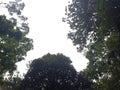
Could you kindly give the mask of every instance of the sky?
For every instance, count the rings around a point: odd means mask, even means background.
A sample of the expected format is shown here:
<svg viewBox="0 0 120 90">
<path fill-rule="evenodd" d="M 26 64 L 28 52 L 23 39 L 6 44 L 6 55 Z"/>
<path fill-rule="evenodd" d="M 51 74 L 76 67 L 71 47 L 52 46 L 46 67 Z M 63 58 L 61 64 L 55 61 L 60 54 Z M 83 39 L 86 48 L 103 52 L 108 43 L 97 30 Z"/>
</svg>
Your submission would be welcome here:
<svg viewBox="0 0 120 90">
<path fill-rule="evenodd" d="M 25 60 L 19 63 L 18 64 L 18 71 L 25 73 L 27 69 L 26 67 L 26 63 L 31 60 L 33 60 L 37 58 L 39 58 L 43 56 L 48 53 L 54 54 L 59 53 L 61 53 L 68 57 L 72 60 L 73 64 L 77 71 L 79 71 L 85 68 L 87 64 L 88 60 L 80 53 L 78 53 L 76 48 L 73 44 L 71 40 L 67 38 L 67 35 L 70 29 L 68 25 L 64 22 L 62 22 L 62 17 L 64 17 L 65 11 L 65 7 L 68 3 L 68 1 L 66 0 L 22 0 L 24 1 L 26 5 L 23 11 L 23 15 L 27 16 L 28 18 L 29 25 L 30 29 L 30 34 L 29 32 L 28 37 L 32 38 L 34 42 L 33 45 L 34 45 L 34 49 L 28 52 Z"/>
</svg>

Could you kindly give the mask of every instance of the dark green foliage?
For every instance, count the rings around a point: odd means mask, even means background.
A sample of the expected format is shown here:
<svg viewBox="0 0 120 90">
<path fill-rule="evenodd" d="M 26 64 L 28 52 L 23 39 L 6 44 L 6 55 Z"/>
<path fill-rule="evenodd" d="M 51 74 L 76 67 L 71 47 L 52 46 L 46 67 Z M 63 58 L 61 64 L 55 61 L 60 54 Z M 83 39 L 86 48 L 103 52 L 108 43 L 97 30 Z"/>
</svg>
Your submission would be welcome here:
<svg viewBox="0 0 120 90">
<path fill-rule="evenodd" d="M 65 18 L 65 21 L 69 24 L 71 29 L 72 29 L 68 35 L 68 37 L 72 40 L 75 45 L 79 45 L 78 50 L 82 51 L 86 46 L 88 40 L 90 40 L 92 42 L 95 37 L 96 39 L 95 35 L 97 30 L 98 30 L 98 26 L 99 20 L 95 18 L 98 18 L 97 11 L 96 13 L 96 9 L 97 5 L 96 7 L 97 0 L 72 0 L 72 3 L 69 5 L 68 6 L 66 12 L 67 18 Z"/>
<path fill-rule="evenodd" d="M 14 1 L 10 1 L 6 3 L 4 2 L 0 2 L 0 7 L 5 8 L 8 12 L 10 15 L 9 17 L 10 21 L 14 22 L 12 23 L 17 23 L 18 28 L 22 30 L 27 34 L 29 33 L 29 27 L 27 22 L 26 22 L 28 18 L 26 16 L 22 15 L 22 12 L 25 6 L 24 2 L 21 1 L 23 0 L 16 0 Z"/>
<path fill-rule="evenodd" d="M 6 20 L 6 17 L 4 16 L 0 16 L 0 35 L 3 36 L 7 36 L 9 38 L 13 38 L 17 40 L 20 40 L 22 37 L 22 32 L 16 27 L 16 23 L 12 23 L 10 20 Z M 14 29 L 15 28 L 17 29 Z"/>
<path fill-rule="evenodd" d="M 72 0 L 72 2 L 69 6 L 68 4 L 68 9 L 66 21 L 70 26 L 72 30 L 68 35 L 75 45 L 79 45 L 78 50 L 82 51 L 83 49 L 83 52 L 86 47 L 87 49 L 86 56 L 89 60 L 89 65 L 88 63 L 87 69 L 85 69 L 83 73 L 89 80 L 94 81 L 93 89 L 96 90 L 112 90 L 114 89 L 119 90 L 120 86 L 120 78 L 119 80 L 120 72 L 120 24 L 119 26 L 120 20 L 120 1 L 118 0 Z"/>
<path fill-rule="evenodd" d="M 21 78 L 19 76 L 15 76 L 15 77 L 10 77 L 4 80 L 4 82 L 2 84 L 0 84 L 0 86 L 2 88 L 2 90 L 18 90 L 19 87 L 21 82 Z M 1 89 L 0 90 L 1 90 Z"/>
<path fill-rule="evenodd" d="M 15 63 L 20 61 L 23 60 L 25 55 L 26 55 L 27 51 L 31 50 L 32 48 L 32 40 L 26 37 L 26 33 L 21 31 L 18 27 L 17 28 L 15 21 L 14 23 L 11 21 L 5 18 L 7 17 L 4 16 L 0 16 L 0 83 L 2 79 L 3 81 L 3 78 L 6 72 L 8 72 L 12 74 L 12 73 L 16 68 L 16 67 Z"/>
<path fill-rule="evenodd" d="M 54 55 L 48 54 L 46 55 L 41 58 L 35 60 L 31 63 L 30 68 L 26 75 L 21 84 L 21 86 L 20 90 L 79 90 L 83 89 L 82 90 L 86 88 L 86 86 L 90 87 L 90 84 L 86 78 L 86 82 L 85 80 L 82 76 L 77 74 L 76 70 L 74 68 L 71 64 L 71 62 L 69 58 L 64 56 L 61 54 Z"/>
<path fill-rule="evenodd" d="M 3 1 L 0 2 L 0 7 L 4 8 L 9 11 L 7 12 L 11 15 L 6 18 L 6 16 L 2 15 L 0 17 L 0 85 L 2 85 L 10 90 L 10 88 L 11 86 L 13 90 L 17 90 L 18 84 L 15 82 L 19 82 L 20 84 L 20 78 L 13 78 L 12 76 L 15 69 L 16 71 L 16 63 L 22 60 L 24 60 L 24 56 L 25 57 L 27 52 L 32 49 L 33 46 L 32 43 L 33 42 L 32 39 L 26 37 L 26 36 L 29 32 L 29 28 L 27 22 L 27 17 L 23 16 L 22 13 L 21 13 L 24 8 L 25 4 L 21 1 L 23 0 L 16 0 L 14 1 L 10 1 L 7 3 Z M 6 73 L 7 71 L 10 75 L 10 77 L 7 81 L 3 79 Z M 18 22 L 19 21 L 21 22 Z"/>
</svg>

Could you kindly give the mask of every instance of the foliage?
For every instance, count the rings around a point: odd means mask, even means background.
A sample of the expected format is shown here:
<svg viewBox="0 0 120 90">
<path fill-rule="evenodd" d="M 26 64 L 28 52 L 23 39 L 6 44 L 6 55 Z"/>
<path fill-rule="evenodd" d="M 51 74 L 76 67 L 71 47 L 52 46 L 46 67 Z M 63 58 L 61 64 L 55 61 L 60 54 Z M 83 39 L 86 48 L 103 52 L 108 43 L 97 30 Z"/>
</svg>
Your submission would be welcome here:
<svg viewBox="0 0 120 90">
<path fill-rule="evenodd" d="M 26 37 L 26 33 L 22 32 L 16 25 L 16 23 L 11 21 L 5 18 L 7 17 L 4 16 L 0 16 L 0 80 L 2 80 L 4 75 L 5 75 L 6 72 L 12 73 L 14 69 L 15 71 L 16 67 L 15 63 L 20 61 L 24 59 L 24 57 L 29 50 L 32 49 L 32 40 Z"/>
<path fill-rule="evenodd" d="M 81 90 L 81 88 L 83 89 L 87 88 L 84 86 L 90 86 L 90 82 L 88 82 L 88 80 L 83 78 L 80 74 L 78 75 L 76 71 L 72 65 L 71 66 L 71 62 L 69 58 L 64 56 L 65 55 L 60 54 L 54 55 L 48 54 L 46 55 L 41 58 L 35 60 L 31 63 L 30 68 L 25 76 L 25 77 L 22 82 L 21 85 L 21 86 L 20 90 Z"/>
<path fill-rule="evenodd" d="M 29 33 L 29 27 L 27 21 L 28 18 L 26 16 L 22 15 L 22 12 L 25 6 L 24 2 L 21 1 L 23 0 L 16 0 L 14 1 L 4 2 L 0 2 L 0 7 L 7 9 L 8 12 L 10 16 L 9 15 L 9 19 L 13 22 L 17 23 L 18 28 L 22 30 L 27 33 Z M 8 15 L 7 16 L 8 18 Z"/>
<path fill-rule="evenodd" d="M 27 23 L 26 20 L 27 22 L 27 17 L 26 17 L 22 15 L 22 11 L 24 8 L 25 4 L 20 0 L 17 0 L 13 1 L 5 2 L 1 1 L 0 3 L 0 7 L 3 8 L 7 9 L 10 15 L 9 17 L 8 14 L 6 19 L 6 16 L 2 15 L 0 17 L 0 83 L 2 86 L 3 82 L 3 81 L 7 83 L 11 83 L 12 83 L 11 80 L 15 78 L 12 78 L 13 71 L 17 68 L 16 67 L 15 63 L 20 61 L 25 59 L 23 58 L 25 57 L 27 52 L 32 49 L 33 45 L 32 47 L 32 41 L 33 43 L 32 39 L 26 37 L 26 36 L 29 32 L 29 28 Z M 5 76 L 6 72 L 10 73 L 11 79 L 6 82 L 3 78 Z M 5 87 L 7 87 L 7 84 L 6 85 Z M 9 87 L 9 84 L 8 85 Z"/>
<path fill-rule="evenodd" d="M 68 17 L 64 18 L 64 22 L 65 21 L 69 24 L 71 29 L 73 30 L 69 32 L 68 37 L 73 41 L 74 45 L 79 45 L 78 50 L 81 51 L 87 46 L 87 41 L 90 40 L 91 42 L 96 38 L 95 34 L 96 36 L 96 32 L 98 29 L 99 22 L 97 13 L 96 9 L 97 5 L 96 7 L 97 0 L 72 0 L 72 3 L 68 5 L 68 7 L 66 9 L 66 16 Z"/>
<path fill-rule="evenodd" d="M 21 78 L 19 75 L 19 74 L 18 72 L 16 76 L 12 76 L 11 78 L 11 76 L 7 76 L 5 80 L 4 81 L 0 86 L 2 90 L 18 90 L 19 87 L 22 79 Z"/>
<path fill-rule="evenodd" d="M 119 90 L 120 86 L 119 78 L 120 74 L 120 64 L 119 66 L 120 60 L 120 24 L 119 26 L 120 20 L 120 1 L 118 0 L 72 0 L 72 3 L 67 7 L 68 9 L 66 14 L 67 16 L 65 19 L 66 21 L 70 26 L 72 30 L 68 35 L 71 40 L 72 38 L 72 40 L 75 45 L 79 45 L 78 50 L 83 51 L 87 48 L 86 56 L 89 60 L 89 65 L 88 63 L 87 69 L 84 70 L 83 74 L 88 78 L 96 84 L 93 85 L 93 89 L 102 90 L 112 90 L 114 89 Z"/>
</svg>

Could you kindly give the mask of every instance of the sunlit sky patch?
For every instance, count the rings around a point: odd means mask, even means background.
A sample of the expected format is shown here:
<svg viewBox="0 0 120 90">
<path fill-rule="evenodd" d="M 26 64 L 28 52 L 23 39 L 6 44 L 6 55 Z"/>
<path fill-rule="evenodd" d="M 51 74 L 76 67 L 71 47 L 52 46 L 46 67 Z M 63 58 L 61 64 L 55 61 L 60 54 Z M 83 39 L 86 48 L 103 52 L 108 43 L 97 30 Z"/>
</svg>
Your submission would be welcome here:
<svg viewBox="0 0 120 90">
<path fill-rule="evenodd" d="M 21 72 L 25 72 L 26 66 L 26 62 L 27 62 L 36 58 L 42 57 L 44 55 L 48 53 L 54 54 L 58 53 L 62 53 L 67 56 L 72 60 L 73 64 L 77 71 L 79 71 L 85 68 L 88 61 L 82 54 L 78 53 L 75 46 L 73 46 L 72 41 L 67 38 L 67 33 L 68 33 L 70 29 L 68 25 L 66 23 L 62 22 L 62 17 L 64 17 L 65 11 L 65 7 L 68 3 L 68 1 L 66 0 L 23 0 L 25 3 L 26 4 L 25 9 L 24 8 L 23 14 L 29 18 L 28 22 L 29 22 L 30 29 L 30 33 L 29 33 L 28 37 L 32 38 L 34 41 L 34 49 L 28 52 L 26 59 L 26 60 L 19 63 L 18 70 Z"/>
</svg>

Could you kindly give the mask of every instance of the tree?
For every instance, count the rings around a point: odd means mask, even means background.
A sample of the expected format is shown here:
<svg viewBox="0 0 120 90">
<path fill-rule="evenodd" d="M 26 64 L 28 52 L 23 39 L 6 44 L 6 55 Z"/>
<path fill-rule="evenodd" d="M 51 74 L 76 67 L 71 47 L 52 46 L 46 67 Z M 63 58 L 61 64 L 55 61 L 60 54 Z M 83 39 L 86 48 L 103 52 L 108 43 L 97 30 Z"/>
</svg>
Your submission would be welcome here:
<svg viewBox="0 0 120 90">
<path fill-rule="evenodd" d="M 79 45 L 78 50 L 81 51 L 87 50 L 86 55 L 86 56 L 89 60 L 89 65 L 88 63 L 87 69 L 84 70 L 84 75 L 96 84 L 92 87 L 96 90 L 103 89 L 108 90 L 119 89 L 120 87 L 119 77 L 120 73 L 120 64 L 119 66 L 120 60 L 120 29 L 120 24 L 119 26 L 120 20 L 120 1 L 118 0 L 73 0 L 72 3 L 66 8 L 68 9 L 66 14 L 67 16 L 64 21 L 66 20 L 66 21 L 70 26 L 73 31 L 72 31 L 68 34 L 69 38 L 73 41 L 74 45 Z"/>
<path fill-rule="evenodd" d="M 20 30 L 16 25 L 18 23 L 14 22 L 13 22 L 5 18 L 7 17 L 4 16 L 0 16 L 0 82 L 2 81 L 4 76 L 6 72 L 8 72 L 12 74 L 12 73 L 16 68 L 16 67 L 15 63 L 20 61 L 23 60 L 25 55 L 26 55 L 27 51 L 31 50 L 32 48 L 32 39 L 26 37 L 26 33 Z"/>
<path fill-rule="evenodd" d="M 80 51 L 84 50 L 84 49 L 87 45 L 88 39 L 91 42 L 93 42 L 96 37 L 95 34 L 96 36 L 96 32 L 98 29 L 99 22 L 97 10 L 96 11 L 97 4 L 96 6 L 97 0 L 72 0 L 72 3 L 69 4 L 67 8 L 66 6 L 66 16 L 63 21 L 67 22 L 70 26 L 70 28 L 73 30 L 69 32 L 68 37 L 73 41 L 74 45 L 79 45 L 78 50 Z"/>
<path fill-rule="evenodd" d="M 48 54 L 46 55 L 41 58 L 35 60 L 31 63 L 30 67 L 21 84 L 21 86 L 20 90 L 81 90 L 81 87 L 84 85 L 82 84 L 86 81 L 83 81 L 82 80 L 86 80 L 80 75 L 77 75 L 77 73 L 73 66 L 72 67 L 71 62 L 69 58 L 64 56 L 65 55 L 60 54 L 54 55 Z M 79 80 L 80 84 L 79 82 L 78 84 L 78 78 L 79 76 Z M 88 85 L 90 84 L 85 84 Z M 80 82 L 80 80 L 82 81 Z M 87 80 L 86 83 L 87 82 L 88 82 Z M 80 89 L 78 89 L 79 87 Z"/>
<path fill-rule="evenodd" d="M 0 18 L 0 85 L 1 85 L 6 82 L 3 78 L 4 77 L 6 72 L 9 72 L 10 74 L 12 76 L 13 72 L 16 68 L 16 62 L 18 62 L 25 59 L 23 58 L 25 57 L 27 52 L 32 49 L 33 46 L 32 43 L 33 42 L 32 39 L 26 37 L 26 36 L 29 32 L 29 27 L 27 22 L 25 21 L 27 21 L 27 17 L 23 16 L 22 13 L 23 8 L 24 10 L 25 4 L 21 1 L 23 0 L 16 0 L 14 1 L 5 2 L 1 1 L 0 3 L 0 7 L 3 8 L 4 8 L 9 11 L 7 12 L 11 15 L 6 17 L 8 18 L 5 17 L 7 16 L 1 15 Z M 8 81 L 8 83 L 13 83 L 9 81 L 13 80 L 12 77 L 11 77 L 11 80 Z"/>
<path fill-rule="evenodd" d="M 7 2 L 2 2 L 1 0 L 0 5 L 1 8 L 5 8 L 8 12 L 10 16 L 9 15 L 9 20 L 11 20 L 11 21 L 16 23 L 19 29 L 24 30 L 22 31 L 26 32 L 27 35 L 29 32 L 29 27 L 27 21 L 28 18 L 26 16 L 22 15 L 22 12 L 25 6 L 24 2 L 21 1 L 23 0 L 17 0 L 13 1 L 14 0 Z"/>
</svg>

